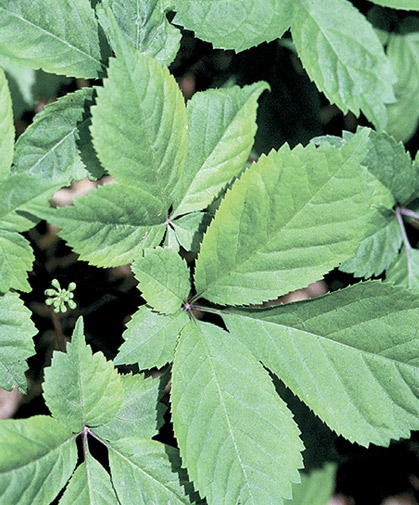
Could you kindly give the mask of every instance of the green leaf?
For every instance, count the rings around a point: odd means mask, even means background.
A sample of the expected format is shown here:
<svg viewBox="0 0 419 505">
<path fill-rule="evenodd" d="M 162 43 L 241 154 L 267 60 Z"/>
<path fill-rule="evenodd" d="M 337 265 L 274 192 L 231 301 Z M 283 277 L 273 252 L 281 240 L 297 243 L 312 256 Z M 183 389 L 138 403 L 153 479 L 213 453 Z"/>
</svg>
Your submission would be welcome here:
<svg viewBox="0 0 419 505">
<path fill-rule="evenodd" d="M 144 298 L 151 307 L 160 312 L 170 314 L 177 312 L 187 300 L 191 288 L 189 279 L 190 273 L 186 262 L 181 258 L 177 252 L 169 248 L 159 248 L 155 249 L 146 249 L 143 256 L 136 259 L 132 266 L 132 270 L 136 278 L 139 282 L 139 288 Z"/>
<path fill-rule="evenodd" d="M 116 415 L 105 424 L 94 428 L 93 431 L 102 438 L 109 440 L 114 441 L 124 438 L 135 437 L 151 438 L 157 434 L 159 429 L 163 423 L 163 418 L 165 406 L 159 402 L 162 393 L 160 380 L 151 378 L 145 379 L 143 374 L 133 375 L 129 374 L 121 376 L 123 387 L 123 400 L 120 408 Z"/>
<path fill-rule="evenodd" d="M 186 311 L 181 311 L 172 315 L 167 315 L 154 312 L 144 305 L 134 314 L 125 331 L 123 337 L 126 341 L 122 344 L 114 361 L 116 365 L 137 363 L 140 369 L 149 369 L 155 367 L 160 368 L 168 362 L 173 360 L 174 351 L 176 346 L 178 336 L 184 326 L 188 323 L 189 319 Z"/>
<path fill-rule="evenodd" d="M 25 505 L 45 505 L 51 503 L 70 477 L 76 465 L 77 459 L 77 447 L 73 436 L 70 430 L 48 416 L 35 416 L 28 419 L 10 420 L 0 420 L 0 443 L 1 447 L 0 456 L 0 499 L 2 504 Z"/>
<path fill-rule="evenodd" d="M 403 249 L 400 255 L 395 260 L 387 272 L 386 277 L 386 281 L 412 289 L 419 289 L 419 250 L 410 248 L 407 256 L 406 249 Z"/>
<path fill-rule="evenodd" d="M 368 169 L 383 185 L 389 189 L 394 196 L 396 203 L 403 204 L 407 203 L 416 190 L 416 171 L 409 154 L 405 149 L 402 143 L 397 141 L 385 132 L 379 133 L 369 129 L 369 138 L 367 155 L 362 162 Z"/>
<path fill-rule="evenodd" d="M 327 505 L 328 501 L 333 493 L 335 485 L 336 465 L 337 464 L 329 463 L 322 468 L 314 470 L 308 474 L 302 472 L 301 479 L 301 483 L 293 485 L 293 499 L 288 505 Z"/>
<path fill-rule="evenodd" d="M 183 173 L 183 167 L 186 150 L 186 111 L 183 98 L 175 80 L 164 67 L 150 57 L 136 52 L 130 60 L 111 58 L 108 77 L 104 82 L 103 88 L 98 88 L 97 105 L 92 108 L 92 129 L 94 144 L 103 165 L 118 182 L 137 188 L 160 202 L 161 206 L 168 209 L 175 199 L 177 184 Z M 148 200 L 143 199 L 138 202 L 144 212 L 148 212 Z"/>
<path fill-rule="evenodd" d="M 39 103 L 40 99 L 46 102 L 56 97 L 60 88 L 71 83 L 73 78 L 47 73 L 41 70 L 35 70 L 29 66 L 21 64 L 15 60 L 0 54 L 0 65 L 5 71 L 9 86 L 12 102 L 13 114 L 15 118 L 20 118 L 25 111 L 32 111 Z"/>
<path fill-rule="evenodd" d="M 419 115 L 419 20 L 415 17 L 408 17 L 400 22 L 397 31 L 393 31 L 390 35 L 387 50 L 387 54 L 392 64 L 395 73 L 398 79 L 394 87 L 396 98 L 396 102 L 387 106 L 387 111 L 389 120 L 386 131 L 397 139 L 405 142 L 413 135 L 417 127 Z"/>
<path fill-rule="evenodd" d="M 97 23 L 92 9 L 89 0 L 74 0 L 70 2 L 65 2 L 53 0 L 37 0 L 30 2 L 17 2 L 13 0 L 0 0 L 0 53 L 15 59 L 36 69 L 41 68 L 49 72 L 77 77 L 90 78 L 97 78 L 103 71 L 102 58 L 100 49 Z"/>
<path fill-rule="evenodd" d="M 22 232 L 30 229 L 37 223 L 36 218 L 31 215 L 32 207 L 38 207 L 43 208 L 48 206 L 48 199 L 59 189 L 60 185 L 43 178 L 26 174 L 15 174 L 0 182 L 0 227 L 5 230 Z"/>
<path fill-rule="evenodd" d="M 195 268 L 195 285 L 198 294 L 213 302 L 223 304 L 239 304 L 260 303 L 306 286 L 316 280 L 343 261 L 351 257 L 365 234 L 365 223 L 371 214 L 372 190 L 368 182 L 369 175 L 359 163 L 365 156 L 367 134 L 364 130 L 340 150 L 328 145 L 321 146 L 317 149 L 311 144 L 304 148 L 298 145 L 292 152 L 286 144 L 278 152 L 272 151 L 267 157 L 263 156 L 245 172 L 227 193 L 205 235 Z"/>
<path fill-rule="evenodd" d="M 417 0 L 369 0 L 374 3 L 382 6 L 389 7 L 397 9 L 414 10 L 419 10 L 419 1 Z"/>
<path fill-rule="evenodd" d="M 387 446 L 391 439 L 408 438 L 411 430 L 419 429 L 419 365 L 418 356 L 417 321 L 419 314 L 419 300 L 416 293 L 385 283 L 369 281 L 314 299 L 262 310 L 233 310 L 222 316 L 233 337 L 247 345 L 256 358 L 273 372 L 333 430 L 353 442 L 366 446 L 370 443 Z"/>
<path fill-rule="evenodd" d="M 252 148 L 256 131 L 256 117 L 257 101 L 262 92 L 270 87 L 264 82 L 259 82 L 252 85 L 241 88 L 237 86 L 221 89 L 214 89 L 195 94 L 188 103 L 188 145 L 183 182 L 183 198 L 179 205 L 175 206 L 174 216 L 201 210 L 208 206 L 230 181 L 242 171 Z"/>
<path fill-rule="evenodd" d="M 36 115 L 33 123 L 19 138 L 16 148 L 12 173 L 26 172 L 30 174 L 38 174 L 43 177 L 66 186 L 73 180 L 79 180 L 88 175 L 86 168 L 93 174 L 100 176 L 103 171 L 95 158 L 88 128 L 90 123 L 88 108 L 92 102 L 93 88 L 84 88 L 74 93 L 71 93 L 44 108 L 42 112 Z"/>
<path fill-rule="evenodd" d="M 138 49 L 141 53 L 150 55 L 160 63 L 168 66 L 174 59 L 179 49 L 180 45 L 181 34 L 179 30 L 169 23 L 166 17 L 164 1 L 159 0 L 110 0 L 101 4 L 110 5 L 118 25 L 125 39 L 133 49 Z M 104 10 L 98 10 L 99 19 L 106 32 L 112 33 Z M 115 51 L 115 46 L 113 42 L 112 36 L 110 36 L 110 43 Z"/>
<path fill-rule="evenodd" d="M 199 212 L 188 214 L 172 221 L 171 224 L 173 227 L 177 241 L 186 251 L 198 252 L 202 241 L 203 233 L 212 217 L 209 213 Z"/>
<path fill-rule="evenodd" d="M 9 174 L 13 156 L 15 134 L 13 120 L 12 104 L 7 81 L 4 71 L 0 67 L 0 180 L 6 178 Z"/>
<path fill-rule="evenodd" d="M 281 505 L 283 498 L 291 498 L 291 482 L 299 482 L 298 468 L 302 466 L 301 450 L 303 446 L 299 438 L 299 431 L 286 405 L 277 394 L 269 376 L 263 368 L 243 346 L 222 329 L 212 324 L 191 322 L 182 332 L 176 353 L 173 367 L 171 396 L 174 431 L 180 448 L 180 454 L 189 474 L 201 495 L 207 499 L 209 505 L 223 504 L 228 505 Z"/>
<path fill-rule="evenodd" d="M 24 237 L 17 233 L 5 230 L 0 228 L 0 292 L 6 292 L 11 288 L 27 292 L 32 291 L 27 279 L 27 272 L 31 270 L 34 259 L 33 251 L 29 242 Z"/>
<path fill-rule="evenodd" d="M 335 103 L 345 114 L 349 109 L 358 117 L 360 109 L 378 130 L 386 127 L 387 119 L 385 104 L 395 101 L 392 86 L 396 79 L 389 61 L 371 25 L 359 11 L 348 0 L 331 0 L 327 2 L 320 0 L 302 0 L 293 3 L 292 34 L 298 53 L 309 76 L 332 103 Z"/>
<path fill-rule="evenodd" d="M 0 329 L 1 333 L 0 340 L 0 387 L 9 391 L 16 386 L 21 393 L 25 393 L 27 389 L 27 385 L 24 372 L 27 368 L 26 359 L 34 354 L 34 346 L 32 338 L 37 332 L 35 327 L 30 318 L 31 313 L 23 304 L 16 293 L 10 293 L 0 296 Z"/>
<path fill-rule="evenodd" d="M 173 448 L 152 440 L 137 438 L 124 439 L 114 443 L 109 448 L 109 461 L 113 484 L 122 505 L 136 504 L 141 505 L 161 504 L 180 505 L 190 505 L 189 499 L 184 495 L 184 491 L 179 482 L 179 477 L 176 472 L 180 467 L 180 462 L 177 450 Z"/>
<path fill-rule="evenodd" d="M 107 361 L 102 353 L 97 353 L 93 355 L 90 346 L 86 345 L 83 333 L 83 321 L 79 317 L 74 330 L 71 343 L 67 344 L 67 353 L 55 351 L 51 367 L 45 369 L 44 396 L 47 405 L 54 417 L 75 432 L 79 432 L 86 426 L 98 426 L 107 422 L 118 412 L 122 402 L 123 390 L 121 379 L 111 363 Z"/>
<path fill-rule="evenodd" d="M 80 464 L 72 476 L 69 482 L 66 490 L 58 504 L 60 505 L 120 505 L 116 496 L 108 473 L 98 461 L 87 451 L 86 456 L 87 460 Z"/>
<path fill-rule="evenodd" d="M 55 210 L 32 207 L 32 211 L 38 216 L 61 228 L 60 236 L 79 254 L 81 259 L 99 267 L 106 267 L 122 265 L 131 263 L 145 248 L 157 246 L 161 242 L 166 228 L 164 224 L 166 216 L 161 209 L 159 201 L 135 187 L 128 187 L 121 184 L 107 184 L 90 191 L 88 195 L 79 197 L 74 200 L 74 206 L 61 207 Z M 146 199 L 148 203 L 149 215 L 139 203 Z"/>
<path fill-rule="evenodd" d="M 393 213 L 384 214 L 377 212 L 373 221 L 376 231 L 369 235 L 362 241 L 354 257 L 342 263 L 339 268 L 343 272 L 353 273 L 355 277 L 363 277 L 367 278 L 380 275 L 385 270 L 387 270 L 399 252 L 402 242 L 402 238 L 400 226 Z"/>
<path fill-rule="evenodd" d="M 194 0 L 173 0 L 172 4 L 176 13 L 173 23 L 181 25 L 187 29 L 194 31 L 196 36 L 201 39 L 212 43 L 214 47 L 242 51 L 264 42 L 268 42 L 281 37 L 290 26 L 290 15 L 294 4 L 289 0 L 254 0 L 250 3 L 246 0 L 213 0 L 209 2 L 198 2 Z"/>
</svg>

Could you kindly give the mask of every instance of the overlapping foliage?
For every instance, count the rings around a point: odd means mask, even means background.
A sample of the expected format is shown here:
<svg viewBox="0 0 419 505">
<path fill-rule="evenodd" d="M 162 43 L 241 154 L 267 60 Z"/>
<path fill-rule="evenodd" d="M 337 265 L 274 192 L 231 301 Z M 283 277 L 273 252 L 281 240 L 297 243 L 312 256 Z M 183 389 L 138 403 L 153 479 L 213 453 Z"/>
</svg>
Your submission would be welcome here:
<svg viewBox="0 0 419 505">
<path fill-rule="evenodd" d="M 418 166 L 398 141 L 382 130 L 387 123 L 400 140 L 417 125 L 414 112 L 406 128 L 397 127 L 397 108 L 404 110 L 404 85 L 414 96 L 418 66 L 409 68 L 413 76 L 395 83 L 403 58 L 419 58 L 412 48 L 413 34 L 400 30 L 386 50 L 370 22 L 348 0 L 255 1 L 226 1 L 105 0 L 91 3 L 87 0 L 21 3 L 0 0 L 0 53 L 18 62 L 73 77 L 104 78 L 102 83 L 69 94 L 45 108 L 13 147 L 12 105 L 4 72 L 0 73 L 0 365 L 0 386 L 25 390 L 25 360 L 33 354 L 34 325 L 16 290 L 29 291 L 27 276 L 34 258 L 28 241 L 21 234 L 42 218 L 61 228 L 60 235 L 82 258 L 98 268 L 130 264 L 145 302 L 132 316 L 113 364 L 86 346 L 81 318 L 65 353 L 57 351 L 45 373 L 43 396 L 52 415 L 0 422 L 0 502 L 21 505 L 51 503 L 65 486 L 59 504 L 189 504 L 206 500 L 207 505 L 279 505 L 296 493 L 301 503 L 315 503 L 304 493 L 326 481 L 324 500 L 330 495 L 333 467 L 300 479 L 304 447 L 293 414 L 274 386 L 275 375 L 334 432 L 362 445 L 384 445 L 419 428 L 418 251 L 409 244 L 403 219 L 418 219 L 415 206 L 419 188 Z M 198 92 L 186 105 L 168 66 L 177 53 L 180 37 L 179 24 L 215 46 L 239 51 L 282 36 L 288 28 L 306 71 L 329 100 L 345 111 L 362 112 L 378 129 L 362 128 L 339 137 L 325 136 L 291 149 L 287 144 L 246 167 L 255 135 L 258 98 L 270 88 L 264 81 Z M 337 267 L 365 281 L 313 300 L 262 308 L 261 304 L 308 285 Z M 156 380 L 118 372 L 115 366 L 137 364 L 140 370 L 162 367 L 172 362 L 170 413 L 179 450 L 153 440 L 163 422 L 164 406 L 159 402 L 167 377 Z M 56 189 L 86 176 L 99 177 L 107 172 L 114 180 L 76 199 L 73 206 L 51 209 L 47 202 Z M 109 457 L 109 470 L 90 454 L 88 441 L 91 436 L 103 444 Z M 195 311 L 217 313 L 222 319 L 219 325 L 195 319 Z M 376 1 L 379 5 L 419 10 L 417 2 Z M 77 467 L 77 437 L 81 437 L 84 459 Z M 386 273 L 385 281 L 365 280 Z M 165 13 L 176 12 L 171 25 Z"/>
</svg>

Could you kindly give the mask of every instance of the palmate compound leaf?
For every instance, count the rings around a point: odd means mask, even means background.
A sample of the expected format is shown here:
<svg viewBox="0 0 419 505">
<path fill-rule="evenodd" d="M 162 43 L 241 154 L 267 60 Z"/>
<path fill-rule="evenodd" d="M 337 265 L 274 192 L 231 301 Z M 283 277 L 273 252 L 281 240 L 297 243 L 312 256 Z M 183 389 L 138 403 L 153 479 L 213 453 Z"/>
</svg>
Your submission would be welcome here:
<svg viewBox="0 0 419 505">
<path fill-rule="evenodd" d="M 257 101 L 259 97 L 270 86 L 264 82 L 258 82 L 250 86 L 239 87 L 235 86 L 223 89 L 211 89 L 200 93 L 196 93 L 188 103 L 188 144 L 183 181 L 183 197 L 180 203 L 176 205 L 173 213 L 174 217 L 194 211 L 199 211 L 205 208 L 215 199 L 231 180 L 241 172 L 252 148 L 256 131 L 256 117 Z"/>
<path fill-rule="evenodd" d="M 189 474 L 201 496 L 206 497 L 209 505 L 237 505 L 281 505 L 284 498 L 291 498 L 291 482 L 299 482 L 298 468 L 302 466 L 301 451 L 303 446 L 299 438 L 299 431 L 287 407 L 277 394 L 268 374 L 247 349 L 222 329 L 212 324 L 191 322 L 183 331 L 177 348 L 173 367 L 171 399 L 174 430 L 180 449 L 180 454 Z"/>
<path fill-rule="evenodd" d="M 48 416 L 35 416 L 28 419 L 8 420 L 0 420 L 0 500 L 1 504 L 26 505 L 46 505 L 51 503 L 70 477 L 76 465 L 77 459 L 77 448 L 74 436 L 69 429 Z"/>
<path fill-rule="evenodd" d="M 160 243 L 166 230 L 165 221 L 167 213 L 158 199 L 136 187 L 132 187 L 121 184 L 107 184 L 90 191 L 87 195 L 79 197 L 74 200 L 74 206 L 59 207 L 57 210 L 31 207 L 32 212 L 38 216 L 61 228 L 60 236 L 80 255 L 80 259 L 100 267 L 109 267 L 122 265 L 130 263 L 147 247 L 155 247 Z"/>
<path fill-rule="evenodd" d="M 120 348 L 118 353 L 114 360 L 114 364 L 118 365 L 127 364 L 133 364 L 137 363 L 140 369 L 149 369 L 155 367 L 160 368 L 173 359 L 175 349 L 178 337 L 181 331 L 188 322 L 189 318 L 186 311 L 181 311 L 171 315 L 161 314 L 153 311 L 148 307 L 143 304 L 133 316 L 131 320 L 127 325 L 127 329 L 123 335 L 125 341 Z"/>
<path fill-rule="evenodd" d="M 166 16 L 166 9 L 165 2 L 161 0 L 110 0 L 101 2 L 103 6 L 110 6 L 120 30 L 123 36 L 131 47 L 138 50 L 143 54 L 148 54 L 161 63 L 168 66 L 174 59 L 179 49 L 180 45 L 181 34 L 179 29 L 170 24 Z M 97 7 L 96 10 L 100 21 L 106 32 L 110 34 L 110 43 L 115 51 L 116 45 L 113 39 L 112 29 L 109 25 L 109 20 L 105 10 Z"/>
<path fill-rule="evenodd" d="M 113 484 L 121 505 L 164 505 L 190 505 L 190 499 L 185 495 L 185 491 L 179 480 L 180 461 L 177 449 L 163 444 L 159 442 L 137 437 L 133 438 L 125 438 L 108 446 L 109 462 Z"/>
<path fill-rule="evenodd" d="M 16 385 L 21 393 L 25 393 L 27 389 L 26 379 L 24 373 L 27 368 L 26 359 L 34 354 L 34 346 L 32 338 L 37 332 L 35 327 L 30 318 L 30 312 L 23 304 L 16 293 L 10 292 L 0 296 L 0 387 L 9 391 Z"/>
<path fill-rule="evenodd" d="M 102 73 L 104 69 L 98 32 L 98 26 L 89 0 L 74 0 L 70 2 L 51 0 L 35 0 L 30 2 L 10 0 L 0 0 L 0 53 L 14 59 L 31 66 L 36 69 L 41 68 L 48 72 L 86 78 L 96 78 Z"/>
<path fill-rule="evenodd" d="M 12 102 L 6 77 L 3 69 L 0 67 L 0 180 L 5 179 L 9 174 L 13 156 L 15 134 L 13 120 Z"/>
<path fill-rule="evenodd" d="M 232 336 L 246 345 L 256 358 L 274 373 L 332 429 L 350 440 L 366 447 L 369 443 L 387 446 L 390 440 L 409 436 L 410 431 L 419 429 L 419 347 L 418 330 L 419 300 L 416 293 L 393 285 L 376 281 L 369 281 L 311 300 L 261 310 L 249 309 L 231 309 L 223 318 Z"/>
<path fill-rule="evenodd" d="M 132 265 L 132 270 L 139 283 L 138 287 L 149 306 L 160 312 L 167 314 L 171 314 L 180 310 L 182 304 L 186 302 L 191 288 L 190 283 L 190 274 L 186 261 L 182 259 L 174 249 L 160 247 L 155 249 L 146 249 L 143 256 L 136 259 Z"/>
<path fill-rule="evenodd" d="M 79 432 L 86 426 L 92 427 L 104 424 L 110 420 L 118 411 L 122 403 L 123 387 L 120 377 L 111 362 L 107 362 L 103 354 L 98 352 L 93 355 L 90 346 L 86 345 L 83 333 L 83 322 L 81 317 L 77 322 L 74 330 L 71 343 L 67 344 L 67 353 L 55 351 L 51 367 L 45 369 L 44 396 L 47 405 L 54 417 L 75 432 Z"/>
<path fill-rule="evenodd" d="M 32 124 L 19 138 L 16 144 L 12 173 L 20 173 L 39 174 L 51 181 L 55 181 L 65 186 L 73 180 L 78 180 L 88 175 L 88 171 L 96 176 L 100 176 L 103 172 L 93 150 L 89 131 L 90 117 L 88 109 L 93 100 L 93 89 L 87 87 L 69 94 L 46 106 L 40 113 L 36 115 Z"/>
<path fill-rule="evenodd" d="M 92 130 L 94 146 L 103 165 L 118 182 L 141 190 L 159 202 L 167 210 L 174 201 L 179 181 L 182 177 L 184 161 L 186 153 L 186 110 L 181 92 L 173 76 L 169 74 L 168 69 L 160 65 L 156 60 L 137 51 L 130 51 L 128 47 L 122 47 L 117 57 L 110 60 L 108 76 L 102 88 L 97 88 L 97 105 L 92 108 Z M 148 200 L 139 200 L 138 204 L 146 213 L 148 209 Z"/>
<path fill-rule="evenodd" d="M 145 379 L 143 374 L 134 375 L 128 374 L 120 376 L 123 387 L 123 399 L 119 410 L 113 418 L 103 425 L 93 428 L 94 433 L 107 440 L 115 441 L 123 438 L 136 437 L 151 438 L 157 434 L 164 421 L 163 416 L 166 409 L 165 405 L 159 401 L 164 387 L 164 380 L 151 378 Z"/>
<path fill-rule="evenodd" d="M 378 129 L 383 129 L 387 122 L 386 103 L 393 103 L 395 99 L 392 86 L 396 79 L 390 63 L 371 25 L 359 11 L 348 0 L 331 0 L 327 2 L 320 0 L 301 0 L 294 3 L 291 28 L 293 40 L 303 64 L 308 74 L 322 92 L 345 113 L 350 110 L 358 116 L 360 109 Z"/>
<path fill-rule="evenodd" d="M 358 134 L 340 150 L 329 145 L 323 145 L 316 149 L 312 144 L 304 148 L 298 145 L 292 152 L 286 144 L 278 152 L 272 151 L 267 157 L 263 156 L 245 172 L 227 193 L 204 237 L 195 270 L 195 284 L 197 293 L 213 302 L 226 305 L 260 303 L 306 286 L 315 281 L 342 261 L 352 256 L 366 232 L 366 224 L 372 212 L 371 205 L 375 204 L 372 187 L 369 183 L 372 177 L 359 163 L 365 156 L 368 131 L 363 131 Z"/>
<path fill-rule="evenodd" d="M 87 448 L 85 455 L 86 460 L 78 466 L 71 478 L 65 491 L 58 505 L 119 505 L 119 504 L 108 473 L 105 469 L 90 453 Z"/>
<path fill-rule="evenodd" d="M 214 47 L 239 51 L 245 50 L 264 42 L 272 41 L 282 36 L 289 27 L 291 21 L 290 16 L 293 6 L 293 2 L 289 0 L 238 0 L 233 1 L 227 0 L 212 0 L 208 2 L 198 2 L 194 0 L 173 0 L 172 4 L 176 13 L 173 23 L 182 25 L 186 29 L 194 31 L 196 36 L 201 39 L 212 43 Z"/>
</svg>

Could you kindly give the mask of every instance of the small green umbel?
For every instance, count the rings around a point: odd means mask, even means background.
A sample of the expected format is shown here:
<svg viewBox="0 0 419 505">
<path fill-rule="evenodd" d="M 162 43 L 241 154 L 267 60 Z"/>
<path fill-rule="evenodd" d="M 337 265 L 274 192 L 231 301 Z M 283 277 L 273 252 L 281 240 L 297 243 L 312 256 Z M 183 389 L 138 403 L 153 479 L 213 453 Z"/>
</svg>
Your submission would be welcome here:
<svg viewBox="0 0 419 505">
<path fill-rule="evenodd" d="M 51 283 L 54 289 L 50 288 L 45 290 L 44 293 L 48 297 L 45 302 L 48 306 L 53 306 L 54 313 L 63 313 L 67 312 L 67 303 L 69 308 L 73 310 L 76 308 L 76 304 L 73 299 L 75 294 L 71 291 L 75 291 L 76 285 L 73 281 L 69 284 L 67 289 L 62 289 L 59 282 L 57 279 L 53 279 Z"/>
</svg>

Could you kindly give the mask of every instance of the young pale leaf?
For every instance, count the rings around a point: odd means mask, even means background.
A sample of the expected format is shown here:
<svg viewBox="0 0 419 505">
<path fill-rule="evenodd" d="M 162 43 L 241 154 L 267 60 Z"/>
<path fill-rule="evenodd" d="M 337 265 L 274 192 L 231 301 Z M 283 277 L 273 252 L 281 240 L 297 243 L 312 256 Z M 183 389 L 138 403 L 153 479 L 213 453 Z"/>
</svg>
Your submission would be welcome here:
<svg viewBox="0 0 419 505">
<path fill-rule="evenodd" d="M 0 53 L 14 59 L 31 66 L 36 69 L 41 68 L 46 71 L 70 76 L 88 78 L 96 78 L 104 71 L 98 34 L 98 26 L 89 0 L 74 0 L 67 2 L 52 0 L 37 0 L 29 2 L 17 2 L 13 0 L 0 0 Z"/>
<path fill-rule="evenodd" d="M 28 419 L 10 420 L 0 420 L 0 500 L 2 504 L 25 505 L 46 505 L 52 502 L 70 477 L 76 465 L 77 459 L 77 447 L 72 432 L 50 417 L 44 416 L 35 416 Z"/>
<path fill-rule="evenodd" d="M 92 108 L 92 129 L 94 144 L 103 165 L 116 180 L 134 188 L 139 188 L 142 192 L 159 201 L 161 206 L 168 209 L 175 199 L 175 188 L 182 176 L 184 160 L 186 153 L 186 110 L 183 97 L 175 80 L 166 69 L 151 57 L 143 55 L 137 51 L 128 59 L 111 59 L 108 76 L 102 88 L 98 88 L 97 105 Z M 147 210 L 148 201 L 144 198 L 138 201 L 138 205 Z"/>
<path fill-rule="evenodd" d="M 171 223 L 173 227 L 177 241 L 186 251 L 198 252 L 202 241 L 203 233 L 212 217 L 209 213 L 199 212 L 191 213 L 174 220 Z"/>
<path fill-rule="evenodd" d="M 241 88 L 237 86 L 223 89 L 214 89 L 195 94 L 188 104 L 188 145 L 183 182 L 183 198 L 179 205 L 175 206 L 173 216 L 201 210 L 207 207 L 234 177 L 238 175 L 243 168 L 253 145 L 256 128 L 256 117 L 257 101 L 262 92 L 270 87 L 264 82 L 259 82 L 252 85 Z"/>
<path fill-rule="evenodd" d="M 60 236 L 79 254 L 81 259 L 99 267 L 110 267 L 131 263 L 145 248 L 157 246 L 161 241 L 165 232 L 164 222 L 167 216 L 164 212 L 158 200 L 140 189 L 119 184 L 107 184 L 89 192 L 88 196 L 82 196 L 75 199 L 74 206 L 61 207 L 56 210 L 31 207 L 32 212 L 38 216 L 61 228 Z M 142 202 L 147 202 L 146 207 L 142 206 Z"/>
<path fill-rule="evenodd" d="M 92 102 L 93 88 L 84 88 L 74 93 L 71 93 L 53 103 L 46 106 L 43 111 L 36 115 L 33 124 L 19 137 L 16 148 L 12 173 L 26 172 L 30 174 L 38 174 L 51 181 L 60 183 L 64 186 L 68 185 L 72 180 L 79 180 L 88 175 L 85 164 L 90 172 L 99 177 L 103 171 L 94 155 L 89 132 L 90 116 L 88 112 L 88 108 Z"/>
<path fill-rule="evenodd" d="M 30 318 L 30 312 L 23 304 L 16 293 L 10 293 L 0 296 L 0 386 L 8 391 L 17 386 L 20 393 L 25 393 L 27 389 L 26 379 L 24 373 L 27 368 L 26 359 L 34 354 L 34 346 L 32 338 L 37 332 L 35 327 Z"/>
<path fill-rule="evenodd" d="M 76 469 L 69 482 L 66 490 L 59 502 L 59 505 L 119 505 L 119 504 L 108 473 L 96 459 L 92 457 L 89 451 L 87 451 L 86 460 Z"/>
<path fill-rule="evenodd" d="M 419 10 L 419 1 L 417 0 L 369 0 L 376 4 L 387 7 L 396 8 L 394 9 L 415 10 Z"/>
<path fill-rule="evenodd" d="M 32 291 L 27 279 L 27 272 L 31 270 L 34 259 L 33 251 L 29 242 L 22 236 L 19 233 L 6 230 L 0 228 L 0 292 L 6 292 L 11 288 L 26 292 Z"/>
<path fill-rule="evenodd" d="M 242 51 L 264 42 L 268 42 L 281 37 L 290 26 L 290 17 L 293 7 L 293 2 L 289 0 L 254 0 L 250 3 L 246 0 L 213 0 L 209 2 L 198 2 L 194 0 L 173 0 L 172 4 L 176 13 L 173 23 L 182 25 L 186 29 L 194 31 L 198 38 L 212 43 L 214 47 Z"/>
<path fill-rule="evenodd" d="M 336 465 L 337 464 L 329 463 L 323 468 L 314 470 L 308 474 L 304 473 L 301 476 L 301 483 L 293 485 L 293 499 L 286 505 L 327 505 L 335 487 Z"/>
<path fill-rule="evenodd" d="M 115 441 L 123 438 L 136 437 L 151 438 L 157 434 L 159 429 L 163 423 L 163 418 L 165 406 L 159 402 L 162 393 L 161 388 L 161 381 L 157 379 L 144 379 L 144 376 L 140 374 L 134 375 L 121 375 L 123 387 L 123 399 L 122 404 L 117 414 L 104 425 L 92 429 L 99 436 L 107 440 Z"/>
<path fill-rule="evenodd" d="M 180 462 L 177 449 L 164 445 L 156 441 L 136 437 L 123 439 L 108 447 L 112 481 L 121 505 L 149 505 L 153 504 L 190 505 L 190 501 L 185 495 L 177 473 L 180 468 Z"/>
<path fill-rule="evenodd" d="M 387 106 L 388 120 L 386 131 L 397 139 L 403 141 L 407 141 L 414 133 L 417 127 L 419 115 L 419 18 L 410 16 L 401 21 L 397 31 L 393 31 L 390 35 L 387 50 L 387 54 L 392 64 L 395 73 L 398 79 L 394 87 L 396 98 L 396 102 Z"/>
<path fill-rule="evenodd" d="M 387 272 L 385 280 L 411 289 L 419 289 L 419 250 L 410 248 L 407 256 L 405 248 L 395 260 Z"/>
<path fill-rule="evenodd" d="M 86 345 L 83 333 L 83 322 L 81 318 L 77 321 L 72 337 L 72 341 L 68 344 L 66 353 L 55 351 L 51 367 L 45 369 L 44 396 L 47 405 L 54 417 L 75 432 L 81 431 L 84 426 L 97 426 L 107 423 L 118 411 L 122 403 L 123 389 L 120 377 L 110 362 L 107 362 L 102 352 L 93 354 L 90 346 Z"/>
<path fill-rule="evenodd" d="M 160 368 L 168 362 L 173 360 L 174 351 L 176 346 L 178 336 L 185 325 L 188 323 L 189 319 L 186 311 L 181 311 L 172 315 L 161 314 L 153 311 L 144 305 L 134 314 L 125 331 L 122 337 L 126 340 L 121 346 L 117 355 L 114 360 L 114 364 L 119 365 L 137 363 L 140 369 L 149 369 L 155 367 Z"/>
<path fill-rule="evenodd" d="M 209 505 L 237 505 L 281 505 L 283 498 L 291 498 L 291 482 L 299 482 L 298 468 L 302 466 L 301 450 L 303 446 L 299 438 L 299 431 L 287 407 L 277 394 L 268 374 L 247 349 L 222 329 L 212 324 L 191 322 L 182 332 L 174 360 L 171 397 L 174 430 L 180 449 L 181 456 L 190 476 L 201 495 L 206 497 Z"/>
<path fill-rule="evenodd" d="M 227 193 L 205 235 L 196 265 L 195 278 L 197 293 L 216 303 L 225 304 L 239 304 L 260 303 L 306 286 L 315 281 L 342 261 L 351 257 L 365 234 L 365 223 L 371 214 L 372 190 L 368 182 L 369 176 L 359 162 L 364 158 L 368 133 L 364 130 L 340 150 L 328 145 L 321 146 L 317 149 L 311 144 L 304 148 L 298 145 L 292 152 L 286 144 L 278 152 L 272 151 L 267 157 L 263 156 L 245 172 Z"/>
<path fill-rule="evenodd" d="M 236 339 L 247 345 L 256 358 L 272 371 L 334 431 L 352 441 L 366 446 L 370 443 L 387 446 L 390 440 L 409 436 L 410 431 L 419 429 L 419 341 L 417 337 L 419 310 L 419 300 L 416 294 L 406 289 L 371 280 L 316 299 L 260 310 L 235 310 L 223 316 L 229 330 Z"/>
<path fill-rule="evenodd" d="M 402 243 L 402 238 L 401 229 L 399 224 L 393 213 L 383 213 L 377 212 L 373 219 L 373 225 L 377 230 L 363 239 L 354 257 L 345 261 L 340 265 L 339 269 L 344 272 L 352 273 L 357 277 L 363 277 L 367 278 L 380 275 L 385 270 L 387 270 L 398 254 Z"/>
<path fill-rule="evenodd" d="M 0 180 L 4 179 L 9 175 L 13 156 L 15 134 L 13 120 L 12 104 L 6 76 L 2 68 L 0 68 Z"/>
<path fill-rule="evenodd" d="M 386 126 L 387 118 L 385 104 L 395 101 L 392 85 L 396 80 L 390 63 L 371 25 L 359 11 L 348 0 L 301 0 L 293 3 L 292 36 L 299 55 L 308 74 L 322 92 L 345 113 L 349 110 L 358 115 L 361 110 L 377 129 L 382 129 Z"/>
<path fill-rule="evenodd" d="M 120 29 L 124 37 L 133 49 L 138 49 L 141 53 L 149 55 L 161 63 L 168 66 L 174 59 L 179 49 L 181 36 L 180 31 L 168 22 L 165 11 L 165 6 L 162 0 L 110 0 L 101 4 L 110 6 Z M 100 21 L 102 25 L 108 33 L 112 33 L 109 27 L 109 22 L 105 10 L 97 9 Z M 115 51 L 115 45 L 111 35 L 110 42 Z"/>
<path fill-rule="evenodd" d="M 132 266 L 132 270 L 136 278 L 139 282 L 139 288 L 144 298 L 151 307 L 160 312 L 170 314 L 177 312 L 183 303 L 187 301 L 191 286 L 189 278 L 190 274 L 187 264 L 174 249 L 160 247 L 156 249 L 146 249 L 143 256 L 136 259 Z"/>
</svg>

